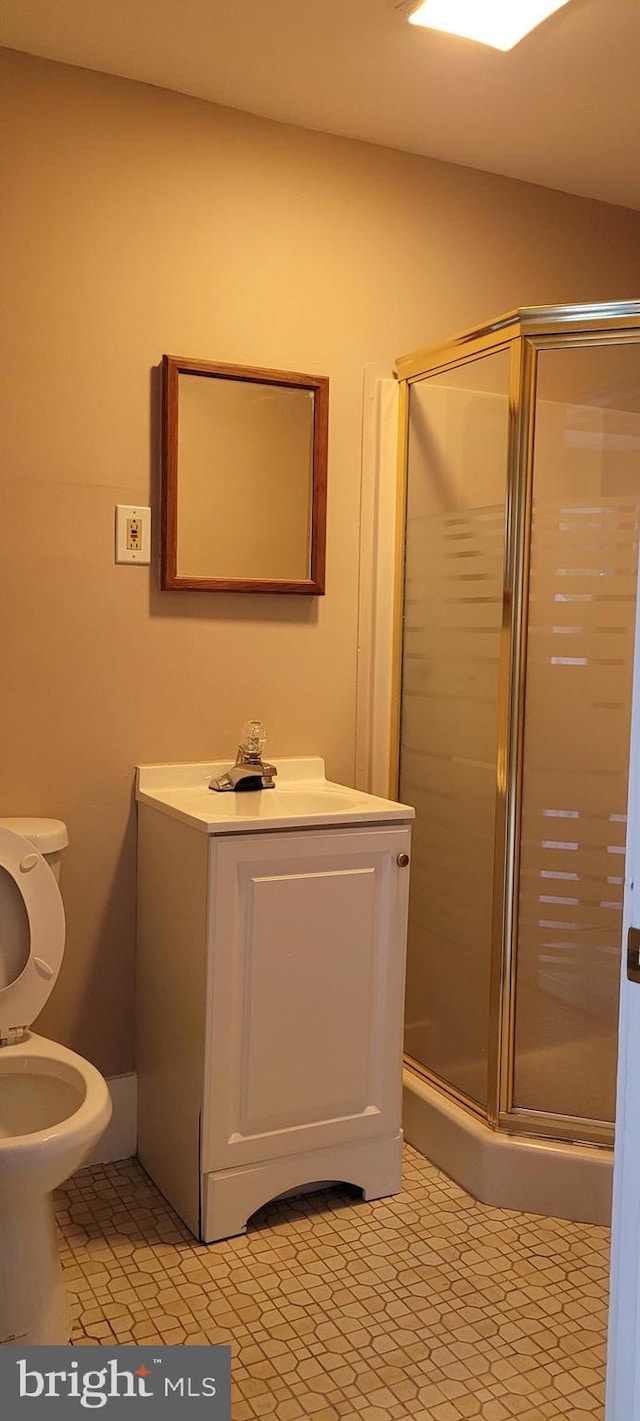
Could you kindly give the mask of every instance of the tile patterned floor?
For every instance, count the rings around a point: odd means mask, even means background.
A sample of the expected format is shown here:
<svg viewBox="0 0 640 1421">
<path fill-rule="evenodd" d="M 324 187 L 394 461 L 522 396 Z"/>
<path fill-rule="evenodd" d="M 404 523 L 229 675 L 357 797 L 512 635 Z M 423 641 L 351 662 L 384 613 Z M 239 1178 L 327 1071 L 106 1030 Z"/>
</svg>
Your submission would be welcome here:
<svg viewBox="0 0 640 1421">
<path fill-rule="evenodd" d="M 231 1343 L 234 1386 L 233 1421 L 269 1416 L 277 1421 L 333 1421 L 344 1417 L 359 1421 L 507 1421 L 588 1420 L 602 1418 L 609 1230 L 494 1209 L 477 1203 L 415 1152 L 406 1149 L 404 1193 L 368 1204 L 344 1188 L 273 1204 L 256 1216 L 246 1236 L 206 1247 L 194 1241 L 134 1160 L 82 1171 L 57 1196 L 67 1286 L 74 1298 L 74 1343 Z"/>
</svg>

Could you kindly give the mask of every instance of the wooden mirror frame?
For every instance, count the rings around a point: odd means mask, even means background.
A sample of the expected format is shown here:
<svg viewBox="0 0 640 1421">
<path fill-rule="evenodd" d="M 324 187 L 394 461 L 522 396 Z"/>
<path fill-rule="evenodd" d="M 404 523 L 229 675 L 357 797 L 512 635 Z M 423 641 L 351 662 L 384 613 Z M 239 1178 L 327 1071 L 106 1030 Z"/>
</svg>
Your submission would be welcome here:
<svg viewBox="0 0 640 1421">
<path fill-rule="evenodd" d="M 201 590 L 250 593 L 254 592 L 323 595 L 325 591 L 326 501 L 329 378 L 282 371 L 214 363 L 164 354 L 162 366 L 163 410 L 162 415 L 162 517 L 161 590 Z M 279 579 L 204 578 L 177 575 L 178 460 L 178 387 L 180 374 L 190 374 L 309 390 L 314 393 L 312 492 L 310 550 L 310 578 L 301 580 Z"/>
</svg>

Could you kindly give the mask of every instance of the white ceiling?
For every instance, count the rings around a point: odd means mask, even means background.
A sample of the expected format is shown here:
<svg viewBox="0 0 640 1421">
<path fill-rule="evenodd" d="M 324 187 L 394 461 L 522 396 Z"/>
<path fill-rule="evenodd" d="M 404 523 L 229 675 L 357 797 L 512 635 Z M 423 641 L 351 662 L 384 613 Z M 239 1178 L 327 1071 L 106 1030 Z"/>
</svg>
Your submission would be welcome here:
<svg viewBox="0 0 640 1421">
<path fill-rule="evenodd" d="M 511 52 L 505 53 L 409 25 L 394 13 L 391 0 L 0 0 L 0 41 L 5 46 L 92 69 L 124 76 L 284 121 L 440 158 L 640 209 L 640 0 L 572 0 Z"/>
</svg>

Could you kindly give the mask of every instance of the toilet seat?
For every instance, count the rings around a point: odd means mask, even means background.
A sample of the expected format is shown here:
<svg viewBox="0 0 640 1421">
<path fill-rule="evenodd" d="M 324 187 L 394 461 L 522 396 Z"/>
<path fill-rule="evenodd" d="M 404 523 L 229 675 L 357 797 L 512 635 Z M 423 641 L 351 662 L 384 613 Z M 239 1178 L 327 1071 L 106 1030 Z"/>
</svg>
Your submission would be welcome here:
<svg viewBox="0 0 640 1421">
<path fill-rule="evenodd" d="M 27 839 L 7 828 L 0 827 L 0 865 L 12 878 L 23 901 L 29 926 L 29 953 L 27 962 L 19 976 L 0 990 L 0 1045 L 19 1041 L 44 1006 L 55 984 L 63 957 L 65 941 L 65 918 L 61 895 L 55 878 L 45 860 Z M 5 949 L 0 937 L 0 961 Z"/>
</svg>

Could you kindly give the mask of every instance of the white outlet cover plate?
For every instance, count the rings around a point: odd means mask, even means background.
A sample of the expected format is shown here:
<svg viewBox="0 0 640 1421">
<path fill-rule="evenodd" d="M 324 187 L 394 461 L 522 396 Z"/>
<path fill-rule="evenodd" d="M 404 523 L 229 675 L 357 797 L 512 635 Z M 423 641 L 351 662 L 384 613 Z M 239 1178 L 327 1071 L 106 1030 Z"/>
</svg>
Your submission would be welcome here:
<svg viewBox="0 0 640 1421">
<path fill-rule="evenodd" d="M 116 505 L 115 532 L 115 563 L 134 563 L 142 565 L 149 564 L 151 560 L 151 509 L 140 505 L 132 506 Z M 141 520 L 141 538 L 139 547 L 132 549 L 127 548 L 127 528 L 129 520 L 134 518 Z"/>
</svg>

